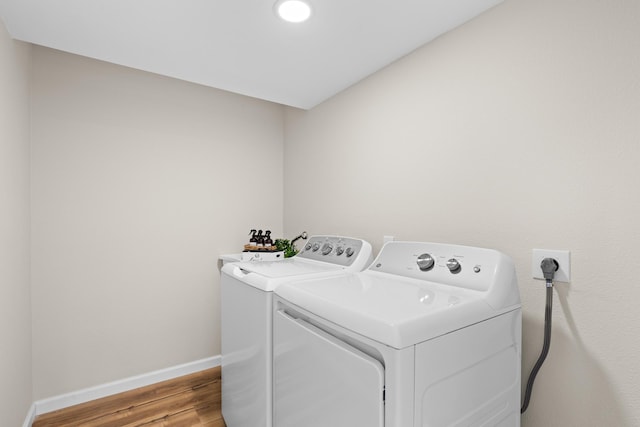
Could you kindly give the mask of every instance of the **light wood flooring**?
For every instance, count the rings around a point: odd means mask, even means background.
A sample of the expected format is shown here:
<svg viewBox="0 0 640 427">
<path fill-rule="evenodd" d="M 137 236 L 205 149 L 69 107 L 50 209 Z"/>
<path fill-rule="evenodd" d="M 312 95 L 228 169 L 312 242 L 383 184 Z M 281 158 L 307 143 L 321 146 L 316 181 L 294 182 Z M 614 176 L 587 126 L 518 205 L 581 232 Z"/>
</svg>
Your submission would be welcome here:
<svg viewBox="0 0 640 427">
<path fill-rule="evenodd" d="M 34 422 L 33 427 L 81 426 L 86 427 L 132 427 L 136 426 L 153 427 L 193 427 L 197 426 L 216 427 L 225 427 L 221 412 L 221 375 L 220 366 L 211 369 L 96 400 L 38 416 Z"/>
</svg>

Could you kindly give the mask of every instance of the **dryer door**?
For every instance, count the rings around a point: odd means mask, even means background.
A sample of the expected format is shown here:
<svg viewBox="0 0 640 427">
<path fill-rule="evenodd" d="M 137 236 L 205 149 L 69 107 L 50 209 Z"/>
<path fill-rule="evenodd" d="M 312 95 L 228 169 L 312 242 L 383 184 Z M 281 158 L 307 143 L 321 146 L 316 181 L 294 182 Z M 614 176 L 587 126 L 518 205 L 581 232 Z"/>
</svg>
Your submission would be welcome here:
<svg viewBox="0 0 640 427">
<path fill-rule="evenodd" d="M 382 427 L 384 423 L 384 403 L 383 399 L 384 379 L 384 371 L 382 365 L 376 360 L 301 319 L 294 318 L 282 310 L 278 310 L 274 318 L 274 427 Z"/>
</svg>

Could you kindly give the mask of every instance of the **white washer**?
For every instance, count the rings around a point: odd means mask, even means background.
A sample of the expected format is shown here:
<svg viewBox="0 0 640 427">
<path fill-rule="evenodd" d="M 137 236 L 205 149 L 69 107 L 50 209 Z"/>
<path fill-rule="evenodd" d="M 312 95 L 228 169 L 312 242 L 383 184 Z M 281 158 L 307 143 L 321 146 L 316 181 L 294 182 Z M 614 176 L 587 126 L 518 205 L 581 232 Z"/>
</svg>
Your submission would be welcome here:
<svg viewBox="0 0 640 427">
<path fill-rule="evenodd" d="M 409 242 L 390 242 L 385 245 L 376 259 L 366 271 L 338 277 L 298 281 L 278 287 L 274 301 L 274 425 L 278 427 L 369 427 L 520 426 L 521 307 L 514 266 L 510 258 L 494 250 L 442 244 Z"/>
<path fill-rule="evenodd" d="M 279 285 L 303 278 L 329 277 L 364 270 L 373 260 L 371 245 L 363 240 L 337 236 L 314 236 L 309 238 L 303 250 L 297 256 L 277 261 L 243 262 L 226 264 L 222 267 L 221 274 L 222 374 L 222 411 L 227 427 L 272 427 L 272 316 L 273 292 Z"/>
</svg>

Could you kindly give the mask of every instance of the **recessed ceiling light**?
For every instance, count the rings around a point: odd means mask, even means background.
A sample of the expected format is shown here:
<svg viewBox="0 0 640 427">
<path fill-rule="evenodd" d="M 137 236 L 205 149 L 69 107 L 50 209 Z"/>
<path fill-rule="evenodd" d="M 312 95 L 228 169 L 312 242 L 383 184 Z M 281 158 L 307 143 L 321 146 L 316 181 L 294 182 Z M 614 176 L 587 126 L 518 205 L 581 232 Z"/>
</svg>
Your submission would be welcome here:
<svg viewBox="0 0 640 427">
<path fill-rule="evenodd" d="M 285 21 L 297 23 L 306 21 L 311 16 L 311 7 L 308 2 L 301 0 L 278 0 L 274 6 L 276 12 L 279 17 Z"/>
</svg>

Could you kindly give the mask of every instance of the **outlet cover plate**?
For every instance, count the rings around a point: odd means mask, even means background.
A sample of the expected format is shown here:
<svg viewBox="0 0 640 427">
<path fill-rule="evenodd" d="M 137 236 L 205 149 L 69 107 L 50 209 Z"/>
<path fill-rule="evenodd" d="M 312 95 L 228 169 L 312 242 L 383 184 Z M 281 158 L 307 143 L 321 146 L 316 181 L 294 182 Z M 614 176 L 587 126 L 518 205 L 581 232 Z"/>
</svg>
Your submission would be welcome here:
<svg viewBox="0 0 640 427">
<path fill-rule="evenodd" d="M 559 267 L 555 274 L 554 282 L 562 282 L 569 283 L 571 275 L 570 262 L 570 251 L 566 250 L 533 249 L 532 264 L 532 274 L 534 279 L 545 280 L 540 266 L 543 259 L 549 257 L 554 259 L 559 263 Z"/>
</svg>

